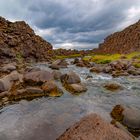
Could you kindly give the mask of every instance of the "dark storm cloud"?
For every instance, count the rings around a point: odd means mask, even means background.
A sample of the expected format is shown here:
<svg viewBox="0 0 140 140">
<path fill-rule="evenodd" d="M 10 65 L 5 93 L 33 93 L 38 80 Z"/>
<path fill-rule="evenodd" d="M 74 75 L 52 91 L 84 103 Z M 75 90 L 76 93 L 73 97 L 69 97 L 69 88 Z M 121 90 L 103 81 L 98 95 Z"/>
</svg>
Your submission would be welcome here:
<svg viewBox="0 0 140 140">
<path fill-rule="evenodd" d="M 0 0 L 0 13 L 1 15 L 13 20 L 26 20 L 35 30 L 37 34 L 39 34 L 52 43 L 55 47 L 65 47 L 69 48 L 73 47 L 82 48 L 86 46 L 89 48 L 93 47 L 103 40 L 106 36 L 113 32 L 121 29 L 137 21 L 140 17 L 140 0 L 112 0 L 114 1 L 106 0 L 88 0 L 84 1 L 80 0 L 32 0 L 9 0 L 9 4 L 4 0 Z"/>
</svg>

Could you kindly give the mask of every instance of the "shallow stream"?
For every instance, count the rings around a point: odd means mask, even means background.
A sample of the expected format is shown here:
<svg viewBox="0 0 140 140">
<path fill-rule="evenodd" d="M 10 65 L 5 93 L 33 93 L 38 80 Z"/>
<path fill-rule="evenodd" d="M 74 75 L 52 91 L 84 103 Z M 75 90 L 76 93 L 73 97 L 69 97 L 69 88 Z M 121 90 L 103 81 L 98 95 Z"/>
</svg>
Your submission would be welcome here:
<svg viewBox="0 0 140 140">
<path fill-rule="evenodd" d="M 140 109 L 140 77 L 127 77 L 113 78 L 109 75 L 90 73 L 88 68 L 83 68 L 77 67 L 73 65 L 69 65 L 68 69 L 63 69 L 59 70 L 63 73 L 67 73 L 69 71 L 73 71 L 77 73 L 81 78 L 82 82 L 86 84 L 88 91 L 79 95 L 80 96 L 75 96 L 66 91 L 58 81 L 59 86 L 63 89 L 64 95 L 58 98 L 51 98 L 45 97 L 37 99 L 30 101 L 23 100 L 19 102 L 5 107 L 0 110 L 0 140 L 55 140 L 59 136 L 69 127 L 75 122 L 79 120 L 79 119 L 87 114 L 92 113 L 97 113 L 101 115 L 105 119 L 109 121 L 111 119 L 109 114 L 114 106 L 117 104 L 121 104 L 126 105 Z M 103 88 L 103 84 L 111 81 L 115 81 L 121 84 L 125 89 L 115 92 L 108 91 Z M 48 64 L 37 64 L 36 67 L 40 67 L 42 69 L 48 70 Z M 85 79 L 88 76 L 92 76 L 92 78 Z"/>
</svg>

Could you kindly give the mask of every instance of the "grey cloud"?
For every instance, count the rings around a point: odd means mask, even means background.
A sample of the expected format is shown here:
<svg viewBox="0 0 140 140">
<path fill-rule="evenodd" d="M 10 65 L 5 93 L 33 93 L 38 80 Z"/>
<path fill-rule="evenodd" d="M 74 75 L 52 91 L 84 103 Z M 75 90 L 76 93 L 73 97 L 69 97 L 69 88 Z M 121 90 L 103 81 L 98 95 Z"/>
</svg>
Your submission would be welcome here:
<svg viewBox="0 0 140 140">
<path fill-rule="evenodd" d="M 140 18 L 140 17 L 136 10 L 134 17 L 129 15 L 129 11 L 131 8 L 138 9 L 140 8 L 140 0 L 112 0 L 114 1 L 106 0 L 88 0 L 84 1 L 78 0 L 32 0 L 10 0 L 8 5 L 5 0 L 1 0 L 0 5 L 0 14 L 5 17 L 11 19 L 15 19 L 24 20 L 28 22 L 35 29 L 38 34 L 38 30 L 48 30 L 54 28 L 55 30 L 48 34 L 48 32 L 41 34 L 44 38 L 53 44 L 53 45 L 58 47 L 58 44 L 62 45 L 60 44 L 69 43 L 77 44 L 77 48 L 83 48 L 82 44 L 87 44 L 87 48 L 91 47 L 92 45 L 97 44 L 102 41 L 105 37 L 111 33 L 121 29 L 131 24 Z"/>
</svg>

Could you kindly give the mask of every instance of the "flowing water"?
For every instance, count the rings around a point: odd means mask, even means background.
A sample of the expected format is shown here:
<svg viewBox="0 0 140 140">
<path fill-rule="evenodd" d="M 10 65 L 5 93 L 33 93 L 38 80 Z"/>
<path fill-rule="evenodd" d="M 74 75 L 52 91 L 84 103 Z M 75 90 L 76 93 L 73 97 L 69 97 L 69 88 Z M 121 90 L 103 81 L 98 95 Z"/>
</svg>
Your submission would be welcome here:
<svg viewBox="0 0 140 140">
<path fill-rule="evenodd" d="M 82 117 L 90 113 L 97 113 L 101 115 L 105 119 L 109 121 L 111 120 L 109 113 L 113 107 L 117 104 L 121 104 L 126 105 L 140 109 L 140 77 L 129 77 L 113 78 L 109 75 L 90 73 L 88 68 L 82 68 L 71 65 L 66 69 L 59 70 L 63 73 L 66 73 L 70 71 L 76 72 L 80 77 L 83 83 L 85 83 L 88 89 L 88 91 L 77 96 L 72 95 L 65 90 L 58 81 L 58 85 L 64 90 L 64 95 L 58 98 L 51 98 L 45 97 L 37 99 L 30 101 L 23 100 L 19 102 L 5 107 L 0 110 L 0 140 L 54 140 L 66 130 L 70 126 L 77 121 Z M 115 81 L 121 84 L 125 89 L 115 92 L 108 91 L 103 88 L 103 84 L 111 81 Z M 43 69 L 47 70 L 49 69 L 47 64 L 39 64 L 35 66 L 42 68 Z M 92 78 L 85 79 L 88 76 L 92 76 Z"/>
</svg>

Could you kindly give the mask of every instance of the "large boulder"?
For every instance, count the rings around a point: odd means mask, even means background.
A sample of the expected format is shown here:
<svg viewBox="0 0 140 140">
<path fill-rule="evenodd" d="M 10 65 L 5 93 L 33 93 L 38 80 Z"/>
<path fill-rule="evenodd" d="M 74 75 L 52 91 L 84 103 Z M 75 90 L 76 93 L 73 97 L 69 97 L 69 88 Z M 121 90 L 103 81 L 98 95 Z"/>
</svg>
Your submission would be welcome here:
<svg viewBox="0 0 140 140">
<path fill-rule="evenodd" d="M 81 83 L 81 79 L 80 78 L 77 74 L 73 72 L 70 72 L 61 76 L 61 81 L 63 85 L 66 89 L 67 90 L 72 93 L 75 94 L 76 94 L 87 91 L 87 89 L 85 85 Z"/>
<path fill-rule="evenodd" d="M 57 86 L 55 82 L 53 81 L 49 81 L 47 82 L 42 85 L 42 89 L 46 95 L 53 97 L 60 97 L 63 93 L 63 91 L 59 88 Z"/>
<path fill-rule="evenodd" d="M 20 74 L 17 72 L 15 71 L 10 74 L 0 79 L 0 92 L 9 91 L 11 88 L 14 82 L 20 80 Z"/>
<path fill-rule="evenodd" d="M 133 138 L 128 134 L 120 129 L 117 128 L 107 122 L 100 117 L 100 116 L 96 114 L 93 114 L 89 115 L 80 120 L 78 123 L 76 123 L 60 136 L 57 140 L 133 140 Z"/>
<path fill-rule="evenodd" d="M 117 121 L 119 121 L 128 128 L 129 131 L 138 135 L 140 135 L 140 110 L 139 110 L 135 108 L 128 107 L 121 105 L 116 105 L 113 109 L 111 113 L 111 115 L 113 118 L 114 119 Z"/>
<path fill-rule="evenodd" d="M 61 82 L 67 84 L 76 84 L 81 82 L 81 80 L 79 76 L 74 72 L 70 72 L 61 76 Z"/>
<path fill-rule="evenodd" d="M 10 72 L 16 70 L 16 63 L 10 63 L 5 65 L 0 69 L 1 72 Z"/>
<path fill-rule="evenodd" d="M 24 74 L 23 78 L 24 82 L 30 85 L 41 85 L 45 82 L 52 80 L 53 80 L 53 76 L 52 73 L 51 73 L 48 71 L 41 70 L 39 71 L 29 72 Z"/>
</svg>

